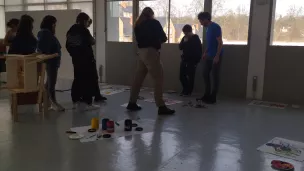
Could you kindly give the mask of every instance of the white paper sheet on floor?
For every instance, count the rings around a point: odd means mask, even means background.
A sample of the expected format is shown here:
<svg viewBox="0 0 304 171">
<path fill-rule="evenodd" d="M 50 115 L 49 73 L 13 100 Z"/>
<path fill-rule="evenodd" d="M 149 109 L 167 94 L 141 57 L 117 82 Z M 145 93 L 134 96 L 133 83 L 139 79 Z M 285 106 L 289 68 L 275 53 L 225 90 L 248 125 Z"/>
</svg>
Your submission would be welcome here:
<svg viewBox="0 0 304 171">
<path fill-rule="evenodd" d="M 285 139 L 276 137 L 267 143 L 256 149 L 262 152 L 268 153 L 286 158 L 292 159 L 298 161 L 304 161 L 304 143 L 290 140 Z"/>
<path fill-rule="evenodd" d="M 143 131 L 139 132 L 134 130 L 136 129 L 134 128 L 133 127 L 133 131 L 129 132 L 124 131 L 124 119 L 123 121 L 119 121 L 120 126 L 116 126 L 115 124 L 115 131 L 112 135 L 111 138 L 116 138 L 134 135 L 146 133 L 151 132 L 153 132 L 155 121 L 150 120 L 146 120 L 134 121 L 132 122 L 138 124 L 138 126 L 143 128 Z M 71 128 L 70 130 L 78 133 L 81 134 L 85 135 L 84 138 L 80 139 L 80 142 L 83 143 L 91 142 L 99 140 L 106 140 L 102 138 L 98 139 L 97 137 L 97 133 L 89 133 L 88 130 L 92 127 L 90 126 L 82 126 L 84 127 L 79 127 Z M 102 128 L 102 125 L 100 124 L 99 128 Z"/>
<path fill-rule="evenodd" d="M 253 101 L 249 103 L 249 105 L 258 106 L 272 108 L 280 109 L 284 109 L 289 105 L 285 104 L 272 102 L 268 102 L 264 101 L 253 100 Z"/>
</svg>

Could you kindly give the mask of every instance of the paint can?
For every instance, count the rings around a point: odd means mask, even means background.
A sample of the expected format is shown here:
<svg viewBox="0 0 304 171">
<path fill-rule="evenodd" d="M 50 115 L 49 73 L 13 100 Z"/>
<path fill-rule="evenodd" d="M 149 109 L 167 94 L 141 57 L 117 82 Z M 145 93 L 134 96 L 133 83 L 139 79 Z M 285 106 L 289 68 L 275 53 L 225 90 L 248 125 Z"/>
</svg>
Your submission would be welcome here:
<svg viewBox="0 0 304 171">
<path fill-rule="evenodd" d="M 99 128 L 99 119 L 97 118 L 92 118 L 91 123 L 91 129 L 93 129 L 98 130 Z"/>
<path fill-rule="evenodd" d="M 110 120 L 106 118 L 102 120 L 102 131 L 107 131 L 107 122 Z"/>
<path fill-rule="evenodd" d="M 114 129 L 115 125 L 114 121 L 108 121 L 106 125 L 107 125 L 107 132 L 110 133 L 114 133 L 115 129 L 115 127 Z"/>
<path fill-rule="evenodd" d="M 132 120 L 128 119 L 126 119 L 124 125 L 125 123 L 125 127 L 124 130 L 130 132 L 128 131 L 132 131 Z"/>
</svg>

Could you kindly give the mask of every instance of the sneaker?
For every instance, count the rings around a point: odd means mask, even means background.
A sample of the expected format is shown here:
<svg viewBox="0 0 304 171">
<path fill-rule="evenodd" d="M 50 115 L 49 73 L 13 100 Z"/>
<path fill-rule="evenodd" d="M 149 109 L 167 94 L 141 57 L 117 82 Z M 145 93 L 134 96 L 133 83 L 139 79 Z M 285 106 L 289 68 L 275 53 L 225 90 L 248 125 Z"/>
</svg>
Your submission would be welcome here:
<svg viewBox="0 0 304 171">
<path fill-rule="evenodd" d="M 65 111 L 65 108 L 60 105 L 61 104 L 56 103 L 52 103 L 51 108 L 53 110 L 58 112 L 62 112 Z"/>
<path fill-rule="evenodd" d="M 89 104 L 85 104 L 84 108 L 81 108 L 85 111 L 96 110 L 100 108 L 100 106 L 99 105 Z"/>
<path fill-rule="evenodd" d="M 138 111 L 142 109 L 142 108 L 135 103 L 133 104 L 134 103 L 129 103 L 127 107 L 128 110 L 133 111 Z"/>
<path fill-rule="evenodd" d="M 210 95 L 205 95 L 201 98 L 197 98 L 196 100 L 198 101 L 201 101 L 206 103 L 210 101 Z"/>
<path fill-rule="evenodd" d="M 173 115 L 175 112 L 176 111 L 168 108 L 169 107 L 163 106 L 161 107 L 159 107 L 158 112 L 159 115 Z"/>
<path fill-rule="evenodd" d="M 94 98 L 94 102 L 99 103 L 107 100 L 107 98 L 103 96 L 99 95 L 101 96 L 98 96 Z"/>
<path fill-rule="evenodd" d="M 205 102 L 205 103 L 210 104 L 216 104 L 217 100 L 216 96 L 210 96 L 208 100 L 206 101 Z"/>
</svg>

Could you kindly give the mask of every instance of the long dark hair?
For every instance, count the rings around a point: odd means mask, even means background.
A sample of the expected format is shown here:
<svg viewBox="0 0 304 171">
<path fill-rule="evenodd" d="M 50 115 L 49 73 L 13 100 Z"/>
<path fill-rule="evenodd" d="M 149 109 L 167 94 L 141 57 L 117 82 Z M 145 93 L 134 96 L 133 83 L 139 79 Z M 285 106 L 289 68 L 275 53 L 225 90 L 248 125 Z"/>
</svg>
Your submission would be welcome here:
<svg viewBox="0 0 304 171">
<path fill-rule="evenodd" d="M 48 15 L 44 17 L 42 23 L 41 21 L 40 29 L 46 29 L 50 31 L 54 34 L 55 34 L 55 30 L 53 29 L 53 25 L 56 24 L 57 20 L 56 17 L 49 15 Z"/>
<path fill-rule="evenodd" d="M 152 8 L 148 7 L 145 7 L 140 15 L 137 19 L 135 25 L 136 26 L 140 25 L 143 21 L 150 19 L 152 19 L 154 16 L 154 10 L 153 12 Z"/>
<path fill-rule="evenodd" d="M 33 24 L 34 20 L 31 16 L 27 15 L 23 15 L 20 20 L 19 27 L 18 25 L 17 35 L 22 35 L 24 36 L 33 35 Z"/>
</svg>

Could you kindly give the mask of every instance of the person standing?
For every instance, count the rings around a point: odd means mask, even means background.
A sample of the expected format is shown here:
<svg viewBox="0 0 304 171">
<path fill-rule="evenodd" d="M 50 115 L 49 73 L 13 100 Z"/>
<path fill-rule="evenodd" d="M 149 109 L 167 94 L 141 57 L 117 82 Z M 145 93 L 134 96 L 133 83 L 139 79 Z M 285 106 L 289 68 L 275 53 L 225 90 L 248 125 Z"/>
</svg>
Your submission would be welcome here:
<svg viewBox="0 0 304 171">
<path fill-rule="evenodd" d="M 98 76 L 96 82 L 95 80 L 94 89 L 94 101 L 95 103 L 99 103 L 107 100 L 107 98 L 101 95 L 99 85 Z M 92 45 L 93 47 L 96 43 L 96 41 L 94 37 L 92 36 L 91 35 L 92 39 L 91 37 L 92 41 Z M 92 24 L 93 22 L 91 18 L 89 21 L 88 29 Z M 96 73 L 98 73 L 97 71 L 96 62 L 96 58 L 95 61 L 95 67 Z"/>
<path fill-rule="evenodd" d="M 56 111 L 63 111 L 65 110 L 61 105 L 57 103 L 56 95 L 56 91 L 55 89 L 57 80 L 58 70 L 60 66 L 61 56 L 61 47 L 60 43 L 56 37 L 55 34 L 57 20 L 54 16 L 48 15 L 49 16 L 45 16 L 40 26 L 40 30 L 41 29 L 38 33 L 38 41 L 37 52 L 40 53 L 49 55 L 52 54 L 58 54 L 58 56 L 47 61 L 46 62 L 47 79 L 46 84 L 46 88 L 48 92 L 49 99 L 51 103 L 51 108 Z"/>
<path fill-rule="evenodd" d="M 35 37 L 33 33 L 33 24 L 34 20 L 31 16 L 27 15 L 23 15 L 20 20 L 20 21 L 16 34 L 15 38 L 12 40 L 8 53 L 11 54 L 29 55 L 34 53 L 36 52 L 37 44 L 37 40 Z"/>
<path fill-rule="evenodd" d="M 216 23 L 212 21 L 211 20 L 211 14 L 207 12 L 202 12 L 198 14 L 198 19 L 203 26 L 207 28 L 206 37 L 206 42 L 207 44 L 206 49 L 202 57 L 205 63 L 204 66 L 203 72 L 205 84 L 205 92 L 204 96 L 199 100 L 201 100 L 209 104 L 215 104 L 217 100 L 217 95 L 219 87 L 220 75 L 220 71 L 223 53 L 223 48 L 222 31 L 220 26 Z M 211 88 L 211 84 L 210 75 L 212 72 L 212 75 L 213 83 Z"/>
<path fill-rule="evenodd" d="M 16 35 L 19 23 L 19 19 L 14 18 L 10 20 L 7 24 L 7 28 L 9 28 L 9 30 L 6 34 L 4 40 L 5 41 L 3 41 L 6 46 L 10 46 L 10 45 L 14 39 Z"/>
<path fill-rule="evenodd" d="M 101 106 L 94 105 L 92 99 L 96 90 L 93 89 L 96 87 L 96 80 L 98 80 L 98 74 L 96 68 L 96 63 L 92 46 L 92 36 L 89 30 L 87 29 L 89 25 L 90 17 L 85 13 L 81 13 L 77 16 L 76 23 L 69 30 L 67 33 L 66 47 L 69 53 L 72 58 L 74 69 L 74 78 L 72 86 L 71 94 L 73 103 L 75 108 L 82 101 L 85 105 L 84 110 L 91 110 L 99 108 Z"/>
<path fill-rule="evenodd" d="M 158 115 L 170 115 L 175 113 L 175 111 L 167 108 L 163 99 L 163 69 L 162 64 L 160 58 L 160 54 L 161 44 L 167 41 L 167 37 L 163 30 L 161 23 L 154 18 L 154 11 L 149 7 L 145 7 L 142 12 L 135 24 L 135 29 L 134 29 L 136 40 L 138 44 L 139 59 L 136 73 L 134 81 L 131 90 L 129 103 L 127 109 L 131 111 L 136 111 L 141 110 L 141 107 L 137 105 L 137 101 L 142 84 L 148 72 L 154 81 L 154 93 L 156 105 L 158 106 Z"/>
<path fill-rule="evenodd" d="M 180 66 L 180 79 L 183 89 L 181 93 L 181 96 L 190 96 L 192 93 L 194 85 L 196 68 L 201 58 L 202 54 L 202 45 L 199 36 L 195 34 L 193 34 L 191 25 L 185 25 L 182 30 L 185 36 L 182 39 L 179 45 L 179 49 L 183 51 L 182 58 Z"/>
</svg>

